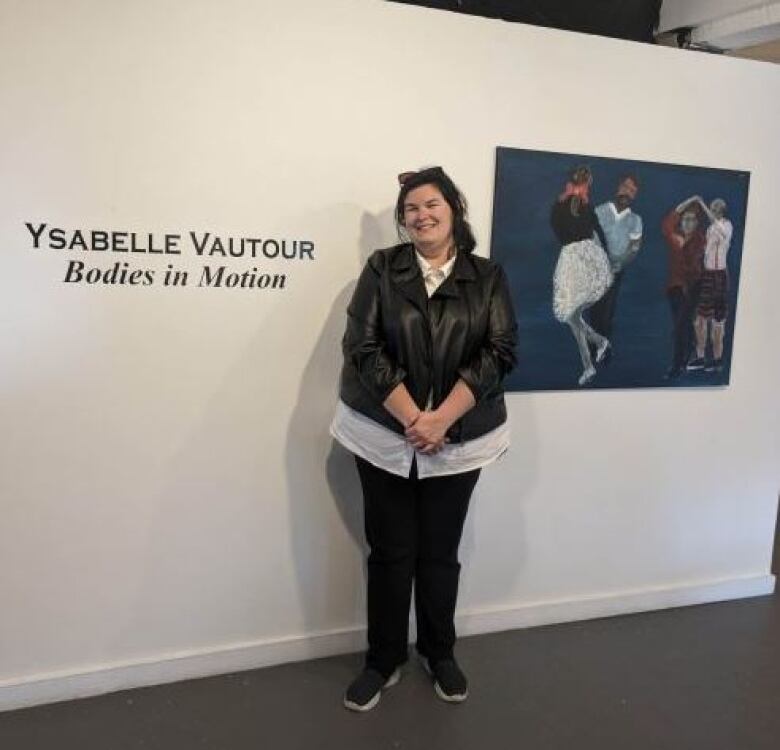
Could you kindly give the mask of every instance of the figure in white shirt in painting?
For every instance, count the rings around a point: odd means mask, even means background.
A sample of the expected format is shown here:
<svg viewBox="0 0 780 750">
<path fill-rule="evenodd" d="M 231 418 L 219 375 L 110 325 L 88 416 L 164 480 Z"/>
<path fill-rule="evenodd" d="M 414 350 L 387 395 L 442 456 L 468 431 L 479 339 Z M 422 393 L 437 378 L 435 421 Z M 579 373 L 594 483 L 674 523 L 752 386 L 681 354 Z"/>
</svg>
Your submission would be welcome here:
<svg viewBox="0 0 780 750">
<path fill-rule="evenodd" d="M 376 706 L 383 688 L 395 684 L 408 657 L 409 608 L 413 589 L 417 625 L 416 649 L 440 699 L 457 702 L 467 697 L 467 680 L 456 660 L 454 619 L 460 567 L 457 554 L 470 499 L 483 466 L 498 460 L 507 450 L 510 436 L 502 381 L 516 363 L 516 322 L 505 272 L 497 263 L 474 253 L 476 242 L 466 217 L 466 201 L 440 166 L 400 175 L 395 215 L 400 234 L 406 233 L 409 241 L 374 251 L 364 266 L 347 309 L 347 325 L 342 341 L 343 361 L 336 412 L 329 432 L 354 455 L 363 494 L 366 539 L 370 548 L 367 570 L 368 649 L 363 668 L 345 691 L 344 706 L 362 712 Z"/>
<path fill-rule="evenodd" d="M 727 203 L 721 198 L 715 198 L 708 207 L 701 196 L 695 196 L 691 199 L 699 204 L 710 221 L 706 234 L 706 245 L 704 253 L 704 266 L 694 325 L 696 340 L 696 357 L 689 362 L 686 369 L 690 371 L 702 370 L 719 372 L 722 368 L 725 328 L 728 311 L 729 278 L 727 264 L 727 257 L 733 233 L 733 225 L 727 217 Z M 708 340 L 712 343 L 712 358 L 709 362 L 705 359 Z"/>
<path fill-rule="evenodd" d="M 629 174 L 620 179 L 614 197 L 610 200 L 596 206 L 595 212 L 606 239 L 606 250 L 609 257 L 613 278 L 612 284 L 602 297 L 589 308 L 589 321 L 594 330 L 613 342 L 613 323 L 618 295 L 625 269 L 632 263 L 641 248 L 643 229 L 641 216 L 633 211 L 631 207 L 639 190 L 639 181 L 635 175 Z M 611 347 L 604 359 L 607 362 L 611 354 Z"/>
</svg>

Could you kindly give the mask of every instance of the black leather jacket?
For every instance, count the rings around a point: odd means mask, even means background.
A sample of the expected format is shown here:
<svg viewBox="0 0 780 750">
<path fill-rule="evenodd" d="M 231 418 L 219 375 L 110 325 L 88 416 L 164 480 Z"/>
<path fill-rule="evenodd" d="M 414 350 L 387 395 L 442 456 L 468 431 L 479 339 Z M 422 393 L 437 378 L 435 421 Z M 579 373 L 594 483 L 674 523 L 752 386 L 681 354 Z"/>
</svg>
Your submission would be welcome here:
<svg viewBox="0 0 780 750">
<path fill-rule="evenodd" d="M 505 272 L 497 262 L 466 252 L 458 251 L 451 272 L 429 299 L 412 243 L 404 243 L 372 252 L 364 266 L 347 309 L 347 325 L 342 341 L 344 359 L 338 394 L 343 402 L 399 434 L 404 434 L 404 426 L 381 405 L 401 380 L 419 408 L 424 410 L 429 390 L 432 386 L 432 408 L 436 408 L 446 397 L 459 378 L 463 379 L 475 396 L 475 405 L 450 427 L 446 434 L 452 442 L 466 441 L 490 431 L 507 419 L 502 380 L 516 365 L 517 326 Z"/>
</svg>

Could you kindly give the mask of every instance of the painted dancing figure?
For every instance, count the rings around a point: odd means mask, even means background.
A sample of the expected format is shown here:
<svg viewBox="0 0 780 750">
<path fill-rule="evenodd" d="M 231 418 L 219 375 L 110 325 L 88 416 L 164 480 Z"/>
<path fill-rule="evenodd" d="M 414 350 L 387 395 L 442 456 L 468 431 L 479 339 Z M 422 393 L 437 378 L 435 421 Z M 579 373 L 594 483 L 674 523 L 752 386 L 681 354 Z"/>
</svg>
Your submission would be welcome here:
<svg viewBox="0 0 780 750">
<path fill-rule="evenodd" d="M 578 380 L 579 385 L 584 385 L 597 375 L 589 348 L 591 343 L 596 349 L 596 362 L 602 361 L 610 346 L 609 339 L 596 331 L 583 319 L 583 313 L 602 297 L 612 283 L 613 275 L 606 250 L 607 241 L 589 199 L 592 176 L 589 166 L 580 166 L 573 171 L 565 188 L 553 205 L 550 218 L 552 228 L 562 245 L 553 276 L 553 311 L 556 319 L 570 327 L 580 354 L 583 370 Z"/>
<path fill-rule="evenodd" d="M 733 233 L 733 225 L 727 217 L 727 204 L 722 198 L 715 198 L 708 207 L 700 196 L 695 196 L 695 200 L 702 209 L 710 222 L 706 232 L 706 245 L 704 254 L 703 273 L 694 324 L 696 343 L 696 356 L 687 366 L 688 370 L 720 371 L 722 367 L 725 327 L 728 311 L 729 276 L 727 266 L 727 257 Z M 712 359 L 709 363 L 705 359 L 708 340 L 712 347 Z"/>
</svg>

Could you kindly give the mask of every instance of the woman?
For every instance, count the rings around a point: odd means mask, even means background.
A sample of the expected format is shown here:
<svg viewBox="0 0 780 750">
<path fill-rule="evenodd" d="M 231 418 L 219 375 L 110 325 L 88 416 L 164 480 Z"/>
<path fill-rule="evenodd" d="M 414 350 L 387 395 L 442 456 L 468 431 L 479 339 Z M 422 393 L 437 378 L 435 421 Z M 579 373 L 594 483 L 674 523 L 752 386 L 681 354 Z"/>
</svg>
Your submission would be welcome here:
<svg viewBox="0 0 780 750">
<path fill-rule="evenodd" d="M 516 363 L 516 322 L 504 270 L 493 261 L 473 254 L 476 242 L 467 219 L 466 201 L 441 167 L 401 174 L 395 216 L 400 238 L 405 230 L 409 241 L 374 251 L 364 266 L 347 309 L 347 324 L 342 343 L 344 358 L 337 409 L 330 429 L 333 436 L 354 454 L 363 494 L 366 539 L 369 546 L 367 585 L 368 648 L 363 669 L 345 691 L 344 705 L 362 712 L 375 706 L 383 689 L 399 680 L 401 665 L 408 661 L 408 623 L 413 581 L 417 630 L 416 649 L 441 699 L 455 703 L 467 698 L 467 680 L 454 657 L 454 619 L 460 567 L 457 552 L 471 495 L 483 466 L 499 458 L 509 447 L 509 431 L 502 381 Z"/>
<path fill-rule="evenodd" d="M 600 299 L 611 285 L 613 277 L 606 249 L 607 245 L 605 237 L 589 198 L 589 192 L 592 182 L 592 174 L 588 166 L 580 166 L 573 171 L 563 193 L 558 198 L 551 209 L 551 226 L 562 246 L 553 276 L 553 311 L 556 318 L 570 327 L 578 347 L 583 367 L 578 383 L 583 386 L 597 374 L 590 355 L 589 344 L 596 345 L 596 362 L 603 360 L 610 345 L 609 340 L 594 330 L 583 318 L 583 312 Z"/>
</svg>

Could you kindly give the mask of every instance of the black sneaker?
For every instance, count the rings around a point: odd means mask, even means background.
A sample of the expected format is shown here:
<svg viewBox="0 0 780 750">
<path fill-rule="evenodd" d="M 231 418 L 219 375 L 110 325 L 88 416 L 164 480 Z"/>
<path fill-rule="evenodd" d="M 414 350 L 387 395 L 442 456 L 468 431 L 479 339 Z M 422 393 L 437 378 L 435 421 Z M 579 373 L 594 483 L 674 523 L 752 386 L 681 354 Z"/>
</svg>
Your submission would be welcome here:
<svg viewBox="0 0 780 750">
<path fill-rule="evenodd" d="M 723 367 L 722 363 L 722 359 L 715 359 L 708 363 L 705 368 L 705 372 L 721 372 Z"/>
<path fill-rule="evenodd" d="M 426 670 L 434 679 L 434 687 L 437 694 L 441 699 L 450 702 L 460 702 L 465 700 L 468 695 L 467 679 L 455 660 L 452 658 L 440 660 L 431 664 L 425 656 L 421 659 Z"/>
<path fill-rule="evenodd" d="M 353 681 L 349 686 L 344 696 L 344 705 L 351 710 L 360 711 L 367 711 L 376 706 L 380 699 L 382 689 L 396 684 L 400 678 L 400 669 L 396 668 L 392 674 L 387 678 L 375 669 L 366 667 Z"/>
<path fill-rule="evenodd" d="M 699 358 L 697 357 L 688 362 L 686 369 L 689 371 L 703 370 L 705 366 L 705 362 L 704 358 Z"/>
</svg>

